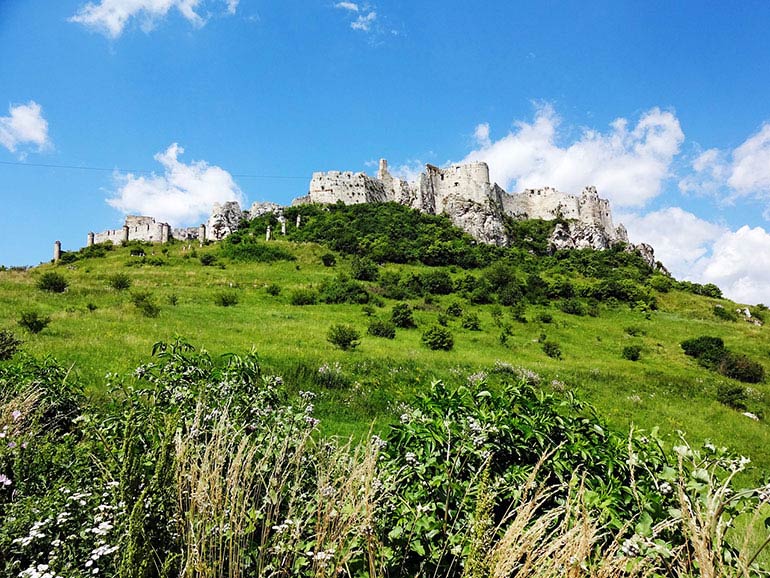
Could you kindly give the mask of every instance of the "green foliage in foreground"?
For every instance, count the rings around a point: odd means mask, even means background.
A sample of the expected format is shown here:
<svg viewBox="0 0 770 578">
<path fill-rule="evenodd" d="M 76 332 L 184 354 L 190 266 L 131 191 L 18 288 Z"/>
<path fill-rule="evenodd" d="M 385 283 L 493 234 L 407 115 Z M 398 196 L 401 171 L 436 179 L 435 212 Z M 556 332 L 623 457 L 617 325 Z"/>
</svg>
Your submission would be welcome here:
<svg viewBox="0 0 770 578">
<path fill-rule="evenodd" d="M 51 360 L 38 361 L 28 357 L 0 364 L 0 425 L 5 436 L 0 452 L 0 565 L 2 576 L 119 576 L 125 578 L 168 578 L 180 576 L 368 576 L 372 578 L 424 576 L 461 577 L 472 567 L 480 575 L 531 577 L 547 568 L 552 576 L 566 564 L 602 575 L 634 577 L 640 568 L 663 575 L 760 577 L 759 547 L 745 548 L 742 534 L 730 529 L 741 516 L 761 514 L 762 503 L 770 498 L 770 486 L 739 490 L 732 483 L 747 460 L 707 443 L 700 451 L 682 443 L 667 454 L 654 433 L 618 435 L 575 397 L 545 394 L 526 382 L 526 374 L 502 365 L 488 374 L 472 374 L 460 388 L 433 383 L 383 436 L 368 436 L 355 445 L 318 437 L 312 392 L 303 392 L 289 401 L 282 377 L 264 373 L 256 355 L 215 358 L 181 341 L 155 344 L 154 358 L 126 376 L 110 375 L 111 401 L 102 405 L 89 402 L 67 371 Z"/>
</svg>

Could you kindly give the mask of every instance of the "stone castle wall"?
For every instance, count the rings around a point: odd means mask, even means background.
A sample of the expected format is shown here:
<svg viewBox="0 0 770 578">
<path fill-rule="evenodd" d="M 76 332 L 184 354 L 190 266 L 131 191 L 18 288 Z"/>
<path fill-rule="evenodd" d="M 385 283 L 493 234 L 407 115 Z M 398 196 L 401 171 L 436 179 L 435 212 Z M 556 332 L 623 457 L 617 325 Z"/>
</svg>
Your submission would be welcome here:
<svg viewBox="0 0 770 578">
<path fill-rule="evenodd" d="M 319 172 L 313 173 L 308 193 L 315 203 L 331 204 L 341 201 L 346 204 L 354 204 L 378 202 L 385 202 L 389 199 L 382 182 L 363 173 L 331 171 L 332 172 Z"/>
</svg>

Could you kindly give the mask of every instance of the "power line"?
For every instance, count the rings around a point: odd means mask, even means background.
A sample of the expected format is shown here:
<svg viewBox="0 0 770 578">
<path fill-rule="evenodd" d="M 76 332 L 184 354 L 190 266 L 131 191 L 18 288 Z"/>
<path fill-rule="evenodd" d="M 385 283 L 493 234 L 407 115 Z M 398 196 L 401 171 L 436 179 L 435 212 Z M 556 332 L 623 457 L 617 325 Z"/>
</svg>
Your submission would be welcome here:
<svg viewBox="0 0 770 578">
<path fill-rule="evenodd" d="M 112 168 L 75 165 L 36 163 L 30 163 L 14 161 L 0 161 L 0 165 L 20 166 L 34 168 L 46 168 L 104 172 L 116 172 L 146 174 L 154 174 L 154 171 L 145 170 L 127 169 L 116 167 Z M 262 175 L 242 173 L 230 173 L 232 177 L 243 178 L 268 179 L 300 179 L 307 180 L 308 176 L 270 175 Z"/>
</svg>

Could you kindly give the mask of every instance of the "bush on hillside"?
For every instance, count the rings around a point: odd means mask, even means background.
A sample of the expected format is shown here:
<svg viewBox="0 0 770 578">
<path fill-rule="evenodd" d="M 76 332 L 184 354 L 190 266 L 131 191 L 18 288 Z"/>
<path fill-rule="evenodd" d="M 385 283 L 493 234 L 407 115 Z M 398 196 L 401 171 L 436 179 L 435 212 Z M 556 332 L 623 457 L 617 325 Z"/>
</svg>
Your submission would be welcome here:
<svg viewBox="0 0 770 578">
<path fill-rule="evenodd" d="M 406 303 L 401 303 L 393 306 L 391 313 L 391 320 L 396 327 L 405 328 L 412 328 L 417 327 L 413 317 L 413 311 L 410 305 Z"/>
<path fill-rule="evenodd" d="M 364 285 L 352 279 L 344 274 L 339 274 L 334 280 L 325 282 L 320 286 L 320 300 L 325 303 L 334 304 L 350 303 L 353 304 L 364 304 L 369 302 L 370 296 Z"/>
<path fill-rule="evenodd" d="M 446 310 L 446 314 L 453 317 L 460 317 L 463 313 L 463 309 L 460 303 L 455 301 L 448 306 Z"/>
<path fill-rule="evenodd" d="M 394 339 L 396 334 L 396 327 L 392 322 L 378 319 L 373 319 L 370 323 L 367 330 L 368 334 L 379 337 L 390 339 Z"/>
<path fill-rule="evenodd" d="M 748 395 L 745 387 L 737 384 L 724 383 L 717 385 L 717 391 L 716 398 L 720 403 L 737 410 L 743 411 L 747 408 L 746 403 L 748 400 Z"/>
<path fill-rule="evenodd" d="M 371 259 L 367 257 L 354 257 L 351 263 L 351 275 L 354 279 L 362 281 L 376 281 L 379 274 L 379 266 Z"/>
<path fill-rule="evenodd" d="M 282 289 L 280 285 L 275 283 L 272 283 L 267 286 L 265 290 L 269 295 L 273 296 L 277 296 L 280 294 Z"/>
<path fill-rule="evenodd" d="M 63 293 L 67 288 L 69 284 L 65 277 L 59 273 L 54 271 L 50 271 L 42 274 L 35 284 L 37 288 L 43 291 L 54 293 Z"/>
<path fill-rule="evenodd" d="M 713 314 L 718 318 L 722 320 L 735 322 L 739 319 L 737 315 L 733 310 L 728 309 L 721 305 L 715 305 L 713 308 Z"/>
<path fill-rule="evenodd" d="M 14 333 L 9 330 L 0 330 L 0 360 L 7 360 L 12 358 L 18 350 L 22 342 L 21 340 L 16 337 Z"/>
<path fill-rule="evenodd" d="M 311 289 L 297 289 L 292 292 L 290 298 L 290 303 L 297 306 L 312 305 L 316 303 L 318 298 L 317 292 Z"/>
<path fill-rule="evenodd" d="M 128 274 L 122 273 L 116 273 L 108 278 L 107 282 L 108 286 L 117 291 L 122 291 L 130 288 L 132 283 L 131 279 Z"/>
<path fill-rule="evenodd" d="M 325 267 L 333 267 L 336 263 L 336 257 L 332 252 L 328 252 L 321 255 L 321 261 Z"/>
<path fill-rule="evenodd" d="M 622 357 L 627 360 L 634 361 L 639 361 L 641 354 L 641 349 L 642 349 L 640 345 L 630 345 L 624 347 L 622 351 Z"/>
<path fill-rule="evenodd" d="M 205 253 L 198 258 L 203 266 L 212 266 L 216 264 L 217 260 L 216 256 L 212 253 Z"/>
<path fill-rule="evenodd" d="M 727 377 L 747 383 L 758 383 L 763 381 L 765 373 L 764 368 L 760 363 L 752 360 L 745 355 L 733 353 L 728 351 L 723 355 L 718 367 L 719 372 Z"/>
<path fill-rule="evenodd" d="M 156 304 L 153 294 L 147 291 L 137 291 L 131 294 L 131 298 L 132 302 L 142 315 L 149 318 L 157 318 L 160 314 L 160 307 Z"/>
<path fill-rule="evenodd" d="M 426 272 L 421 275 L 421 284 L 424 292 L 435 295 L 446 295 L 451 294 L 454 290 L 454 285 L 451 277 L 447 271 L 438 269 Z"/>
<path fill-rule="evenodd" d="M 585 305 L 580 301 L 576 299 L 567 299 L 562 301 L 559 305 L 560 310 L 568 314 L 579 316 L 585 316 L 587 313 L 587 309 Z"/>
<path fill-rule="evenodd" d="M 37 311 L 27 310 L 21 312 L 20 317 L 17 323 L 31 333 L 35 334 L 39 333 L 49 325 L 51 321 L 51 317 L 40 315 Z"/>
<path fill-rule="evenodd" d="M 214 298 L 214 303 L 219 306 L 228 307 L 237 305 L 239 301 L 239 297 L 237 293 L 233 291 L 222 291 L 224 292 L 217 293 Z"/>
<path fill-rule="evenodd" d="M 422 341 L 430 350 L 441 350 L 448 351 L 452 349 L 454 344 L 454 340 L 451 331 L 446 328 L 439 325 L 434 325 L 425 331 L 422 336 Z"/>
<path fill-rule="evenodd" d="M 474 312 L 468 312 L 463 316 L 461 324 L 463 328 L 473 331 L 481 331 L 480 320 L 478 315 Z"/>
<path fill-rule="evenodd" d="M 543 351 L 547 356 L 552 358 L 562 360 L 562 354 L 560 346 L 557 342 L 543 340 L 541 346 Z"/>
<path fill-rule="evenodd" d="M 344 324 L 334 324 L 329 330 L 327 336 L 327 340 L 335 346 L 345 351 L 353 349 L 360 344 L 360 334 L 354 327 Z"/>
<path fill-rule="evenodd" d="M 292 253 L 276 244 L 265 242 L 251 236 L 239 235 L 237 233 L 227 237 L 219 243 L 218 252 L 220 256 L 236 262 L 264 262 L 293 261 L 297 259 Z"/>
<path fill-rule="evenodd" d="M 695 358 L 704 365 L 714 367 L 718 365 L 725 353 L 725 346 L 723 341 L 720 337 L 706 336 L 702 336 L 682 341 L 681 346 L 685 353 L 687 355 Z"/>
</svg>

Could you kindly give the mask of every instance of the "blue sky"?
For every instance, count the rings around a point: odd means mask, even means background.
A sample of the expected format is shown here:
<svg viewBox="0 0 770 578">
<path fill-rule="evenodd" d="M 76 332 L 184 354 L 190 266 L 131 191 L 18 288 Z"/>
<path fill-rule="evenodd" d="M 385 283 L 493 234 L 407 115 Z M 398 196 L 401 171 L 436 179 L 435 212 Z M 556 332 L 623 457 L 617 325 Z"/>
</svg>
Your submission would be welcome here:
<svg viewBox="0 0 770 578">
<path fill-rule="evenodd" d="M 149 214 L 182 225 L 201 223 L 214 200 L 287 202 L 305 193 L 313 170 L 376 171 L 375 160 L 384 156 L 401 175 L 412 175 L 426 162 L 440 165 L 471 159 L 487 160 L 494 179 L 511 192 L 530 186 L 554 186 L 572 194 L 593 183 L 612 203 L 616 221 L 626 224 L 634 242 L 648 241 L 676 277 L 715 283 L 740 302 L 770 302 L 770 139 L 770 4 L 764 1 L 735 3 L 673 2 L 405 2 L 201 0 L 0 0 L 0 198 L 0 264 L 35 264 L 50 258 L 53 241 L 60 238 L 66 250 L 83 246 L 87 232 L 120 226 L 126 212 Z"/>
</svg>

